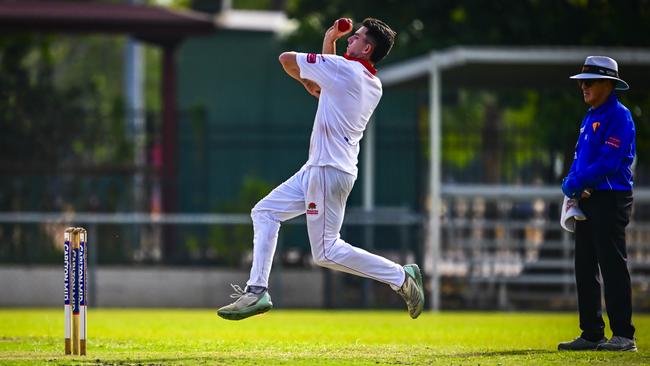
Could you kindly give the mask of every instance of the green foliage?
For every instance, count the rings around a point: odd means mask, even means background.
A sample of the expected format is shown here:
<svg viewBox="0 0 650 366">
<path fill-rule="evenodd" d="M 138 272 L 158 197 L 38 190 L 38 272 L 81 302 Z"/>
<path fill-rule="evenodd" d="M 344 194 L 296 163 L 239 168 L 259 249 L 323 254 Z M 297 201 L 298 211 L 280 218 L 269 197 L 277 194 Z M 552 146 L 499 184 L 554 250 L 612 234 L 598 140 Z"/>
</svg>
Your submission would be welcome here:
<svg viewBox="0 0 650 366">
<path fill-rule="evenodd" d="M 447 94 L 455 94 L 454 102 L 446 104 L 442 112 L 444 137 L 442 141 L 443 153 L 443 164 L 456 181 L 518 183 L 538 183 L 553 184 L 567 171 L 573 158 L 573 148 L 580 120 L 585 108 L 574 92 L 563 92 L 526 89 L 519 91 L 502 91 L 498 92 L 483 90 L 461 89 Z M 559 161 L 563 166 L 557 166 Z"/>
<path fill-rule="evenodd" d="M 468 168 L 471 162 L 475 161 L 480 153 L 481 140 L 478 134 L 483 124 L 484 106 L 486 99 L 490 98 L 490 95 L 484 92 L 473 92 L 466 90 L 460 90 L 457 95 L 458 103 L 442 110 L 442 127 L 446 134 L 446 138 L 442 140 L 442 157 L 445 162 L 456 168 Z"/>
<path fill-rule="evenodd" d="M 246 9 L 255 10 L 266 9 L 270 9 L 272 5 L 273 0 L 232 0 L 232 7 L 236 9 Z"/>
<path fill-rule="evenodd" d="M 637 169 L 635 172 L 635 182 L 647 185 L 650 180 L 650 171 L 646 170 L 640 169 L 641 165 L 647 166 L 650 161 L 650 94 L 639 92 L 637 93 L 623 93 L 620 97 L 621 102 L 629 109 L 635 122 L 636 132 L 636 141 L 637 161 L 641 163 L 637 165 Z"/>
<path fill-rule="evenodd" d="M 69 365 L 85 364 L 138 365 L 433 365 L 557 365 L 647 365 L 650 361 L 650 317 L 646 314 L 635 315 L 639 353 L 621 352 L 557 352 L 557 342 L 571 339 L 579 333 L 577 314 L 471 312 L 463 313 L 447 312 L 422 314 L 415 322 L 403 311 L 315 311 L 277 310 L 239 322 L 222 320 L 211 310 L 108 309 L 90 308 L 88 318 L 88 357 L 63 356 L 63 312 L 58 308 L 54 309 L 0 309 L 0 363 L 11 365 L 39 365 L 46 364 Z"/>
<path fill-rule="evenodd" d="M 586 45 L 609 46 L 647 46 L 647 36 L 650 32 L 650 2 L 646 0 L 621 1 L 585 0 L 562 0 L 482 1 L 474 0 L 452 1 L 438 1 L 416 0 L 406 2 L 395 0 L 352 1 L 338 0 L 321 1 L 295 0 L 287 3 L 287 10 L 290 16 L 298 21 L 300 26 L 290 40 L 292 44 L 306 46 L 311 49 L 320 47 L 324 30 L 338 18 L 343 16 L 350 17 L 359 23 L 366 17 L 374 17 L 384 20 L 398 32 L 396 46 L 387 62 L 422 54 L 434 49 L 439 49 L 457 45 Z"/>
<path fill-rule="evenodd" d="M 90 47 L 99 47 L 92 41 L 79 44 L 61 37 L 32 35 L 14 36 L 0 37 L 0 97 L 7 103 L 0 103 L 0 128 L 3 132 L 0 136 L 0 169 L 17 180 L 24 174 L 33 172 L 38 176 L 44 176 L 57 169 L 81 169 L 85 166 L 101 164 L 116 164 L 131 161 L 132 149 L 126 137 L 123 102 L 115 91 L 114 76 L 108 72 L 89 72 L 88 65 L 78 61 L 85 55 L 98 52 L 87 52 Z M 28 195 L 33 194 L 32 181 L 24 181 L 20 187 L 26 188 L 9 195 L 0 195 L 0 207 L 19 209 L 28 201 Z M 41 197 L 40 209 L 47 209 L 49 203 L 61 198 L 66 193 L 58 191 L 55 196 Z M 7 180 L 3 180 L 0 184 L 2 192 L 13 192 Z M 111 69 L 112 64 L 105 64 L 102 70 Z M 103 65 L 98 62 L 95 67 Z"/>
<path fill-rule="evenodd" d="M 52 79 L 53 75 L 52 55 L 50 51 L 50 39 L 42 38 L 25 37 L 0 38 L 0 98 L 6 102 L 0 104 L 0 128 L 2 132 L 2 160 L 6 163 L 17 161 L 28 162 L 44 161 L 53 163 L 63 160 L 68 156 L 71 147 L 67 143 L 68 128 L 75 130 L 82 126 L 82 122 L 72 117 L 82 112 L 84 106 L 74 102 L 83 91 L 79 89 L 72 89 L 62 92 L 57 91 Z"/>
<path fill-rule="evenodd" d="M 162 74 L 162 52 L 159 48 L 147 45 L 143 45 L 144 49 L 144 89 L 145 107 L 147 111 L 160 111 L 162 108 L 161 96 Z"/>
<path fill-rule="evenodd" d="M 227 265 L 234 266 L 241 263 L 245 253 L 252 249 L 253 241 L 253 231 L 251 225 L 225 225 L 223 226 L 215 225 L 211 227 L 209 237 L 209 246 L 214 251 L 219 262 Z M 272 190 L 273 186 L 267 182 L 254 177 L 245 177 L 239 195 L 236 200 L 231 201 L 218 211 L 222 213 L 249 213 L 255 204 Z"/>
<path fill-rule="evenodd" d="M 127 160 L 131 154 L 125 139 L 124 110 L 121 98 L 107 98 L 118 94 L 107 89 L 114 88 L 113 77 L 105 74 L 88 72 L 88 65 L 79 63 L 72 42 L 51 37 L 34 36 L 0 38 L 0 96 L 10 102 L 0 104 L 0 115 L 3 133 L 3 158 L 9 161 L 30 161 L 58 165 L 62 164 L 115 162 Z"/>
</svg>

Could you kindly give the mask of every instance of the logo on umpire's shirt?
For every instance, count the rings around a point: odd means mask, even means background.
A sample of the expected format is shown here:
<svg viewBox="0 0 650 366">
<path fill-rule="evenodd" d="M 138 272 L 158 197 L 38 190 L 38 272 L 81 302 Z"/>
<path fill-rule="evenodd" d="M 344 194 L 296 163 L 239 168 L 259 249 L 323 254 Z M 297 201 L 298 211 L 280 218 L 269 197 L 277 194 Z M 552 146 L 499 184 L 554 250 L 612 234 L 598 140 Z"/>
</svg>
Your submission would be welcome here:
<svg viewBox="0 0 650 366">
<path fill-rule="evenodd" d="M 605 144 L 614 148 L 619 148 L 621 143 L 621 141 L 619 138 L 615 137 L 611 136 L 613 137 L 609 137 L 605 142 Z"/>
<path fill-rule="evenodd" d="M 309 53 L 306 58 L 307 62 L 312 64 L 316 63 L 317 58 L 317 54 L 313 53 Z"/>
<path fill-rule="evenodd" d="M 593 125 L 592 126 L 594 133 L 596 132 L 600 125 L 600 122 L 595 122 L 591 124 Z"/>
<path fill-rule="evenodd" d="M 316 203 L 312 202 L 311 201 L 308 205 L 306 212 L 307 215 L 317 215 L 318 213 L 317 207 Z"/>
</svg>

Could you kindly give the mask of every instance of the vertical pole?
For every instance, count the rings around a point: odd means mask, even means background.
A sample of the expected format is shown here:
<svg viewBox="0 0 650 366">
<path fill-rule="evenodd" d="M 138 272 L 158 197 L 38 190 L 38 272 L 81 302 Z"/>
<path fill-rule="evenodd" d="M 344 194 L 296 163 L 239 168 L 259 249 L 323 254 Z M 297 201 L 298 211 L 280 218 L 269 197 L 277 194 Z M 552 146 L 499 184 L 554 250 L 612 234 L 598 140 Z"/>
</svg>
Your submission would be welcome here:
<svg viewBox="0 0 650 366">
<path fill-rule="evenodd" d="M 365 131 L 365 137 L 363 143 L 363 155 L 364 161 L 363 170 L 363 209 L 366 211 L 372 211 L 374 208 L 375 168 L 375 158 L 374 154 L 375 150 L 375 117 L 373 113 L 370 119 L 367 127 Z"/>
<path fill-rule="evenodd" d="M 70 266 L 71 254 L 71 237 L 74 229 L 69 227 L 65 229 L 64 236 L 64 244 L 63 248 L 64 256 L 64 325 L 65 347 L 65 354 L 67 355 L 71 354 L 71 315 L 70 292 L 71 264 Z"/>
<path fill-rule="evenodd" d="M 162 133 L 163 145 L 163 170 L 165 187 L 164 198 L 164 206 L 166 214 L 174 209 L 175 201 L 174 183 L 173 183 L 176 175 L 177 151 L 177 127 L 176 104 L 175 50 L 176 50 L 175 44 L 166 44 L 163 48 L 163 112 L 163 129 Z"/>
<path fill-rule="evenodd" d="M 124 80 L 124 89 L 126 97 L 126 117 L 130 133 L 130 140 L 132 144 L 134 154 L 133 159 L 134 169 L 132 183 L 133 204 L 132 211 L 141 212 L 145 209 L 145 177 L 144 173 L 146 165 L 146 139 L 144 111 L 143 80 L 143 63 L 144 47 L 132 37 L 129 37 L 125 45 L 124 64 L 125 73 Z M 133 247 L 139 249 L 142 254 L 143 250 L 142 244 L 145 240 L 146 231 L 140 229 L 140 225 L 131 225 L 133 238 L 131 242 Z M 129 0 L 130 4 L 140 4 L 143 0 Z"/>
<path fill-rule="evenodd" d="M 375 138 L 375 117 L 373 113 L 366 128 L 365 133 L 363 147 L 363 156 L 364 160 L 363 171 L 363 199 L 362 203 L 363 209 L 368 215 L 375 209 L 374 197 L 375 179 L 375 158 L 374 154 Z M 374 281 L 367 279 L 362 279 L 362 302 L 364 307 L 369 307 L 374 301 L 372 286 Z M 364 225 L 364 248 L 371 252 L 374 247 L 374 233 L 375 225 L 372 223 Z"/>
<path fill-rule="evenodd" d="M 71 258 L 72 276 L 73 274 L 72 283 L 72 334 L 71 338 L 73 355 L 79 355 L 80 350 L 79 347 L 80 344 L 79 339 L 80 332 L 79 325 L 80 305 L 79 290 L 80 292 L 79 281 L 80 273 L 79 275 L 80 265 L 79 261 L 80 259 L 79 252 L 80 244 L 79 231 L 76 227 L 72 233 L 72 253 Z"/>
<path fill-rule="evenodd" d="M 170 213 L 176 211 L 176 189 L 177 159 L 177 134 L 176 95 L 176 75 L 175 60 L 176 42 L 171 42 L 163 45 L 162 90 L 163 127 L 162 136 L 162 193 L 163 213 Z M 175 259 L 175 237 L 173 227 L 166 225 L 164 228 L 164 247 L 163 260 L 170 262 Z"/>
<path fill-rule="evenodd" d="M 89 303 L 95 306 L 98 304 L 98 291 L 97 280 L 98 256 L 99 255 L 97 241 L 94 242 L 93 249 L 87 252 L 87 260 L 90 264 L 87 267 L 89 289 L 87 297 Z M 87 238 L 97 238 L 97 229 L 96 231 L 97 224 L 90 224 L 88 228 Z"/>
<path fill-rule="evenodd" d="M 131 138 L 134 148 L 134 162 L 136 170 L 134 175 L 133 198 L 135 211 L 140 211 L 142 208 L 144 193 L 142 168 L 143 169 L 145 162 L 145 132 L 144 109 L 142 65 L 142 47 L 134 39 L 129 38 L 125 47 L 125 90 L 127 106 L 126 116 L 128 121 L 131 134 Z"/>
<path fill-rule="evenodd" d="M 86 355 L 87 325 L 87 295 L 88 291 L 87 286 L 87 231 L 82 228 L 78 228 L 79 232 L 79 275 L 78 279 L 79 293 L 80 323 L 80 355 Z"/>
<path fill-rule="evenodd" d="M 441 237 L 440 232 L 440 221 L 441 205 L 440 196 L 441 172 L 441 91 L 440 68 L 436 61 L 435 56 L 432 55 L 431 59 L 430 80 L 430 110 L 429 114 L 430 122 L 430 178 L 429 182 L 430 188 L 430 200 L 431 204 L 428 222 L 428 241 L 425 251 L 425 271 L 430 274 L 430 300 L 431 308 L 434 312 L 440 310 L 440 280 L 439 271 L 440 241 Z"/>
</svg>

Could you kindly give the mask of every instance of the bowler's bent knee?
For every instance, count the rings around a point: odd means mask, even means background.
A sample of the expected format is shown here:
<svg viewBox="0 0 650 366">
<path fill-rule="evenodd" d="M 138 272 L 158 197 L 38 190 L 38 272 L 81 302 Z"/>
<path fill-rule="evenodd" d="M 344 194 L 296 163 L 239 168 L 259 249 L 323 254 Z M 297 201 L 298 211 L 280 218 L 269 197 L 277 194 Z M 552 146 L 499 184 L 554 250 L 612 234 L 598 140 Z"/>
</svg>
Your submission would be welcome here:
<svg viewBox="0 0 650 366">
<path fill-rule="evenodd" d="M 329 245 L 324 245 L 324 242 L 321 240 L 317 245 L 317 247 L 312 250 L 312 257 L 315 264 L 322 267 L 331 268 L 335 263 L 331 259 L 331 250 L 336 244 L 337 239 L 333 239 Z"/>
</svg>

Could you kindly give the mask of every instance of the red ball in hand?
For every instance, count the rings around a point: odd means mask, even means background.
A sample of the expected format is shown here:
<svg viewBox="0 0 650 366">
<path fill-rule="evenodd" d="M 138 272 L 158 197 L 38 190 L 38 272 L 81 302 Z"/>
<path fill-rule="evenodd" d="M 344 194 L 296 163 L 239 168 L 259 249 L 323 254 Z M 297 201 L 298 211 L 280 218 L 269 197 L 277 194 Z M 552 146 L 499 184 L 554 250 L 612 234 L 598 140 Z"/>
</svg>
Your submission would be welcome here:
<svg viewBox="0 0 650 366">
<path fill-rule="evenodd" d="M 337 20 L 337 27 L 340 32 L 346 32 L 353 28 L 351 27 L 353 26 L 352 21 L 346 18 L 341 18 Z"/>
</svg>

